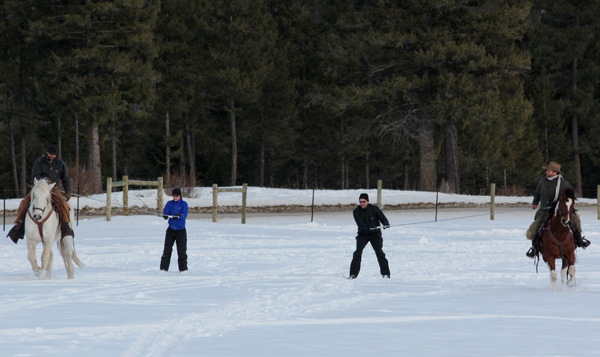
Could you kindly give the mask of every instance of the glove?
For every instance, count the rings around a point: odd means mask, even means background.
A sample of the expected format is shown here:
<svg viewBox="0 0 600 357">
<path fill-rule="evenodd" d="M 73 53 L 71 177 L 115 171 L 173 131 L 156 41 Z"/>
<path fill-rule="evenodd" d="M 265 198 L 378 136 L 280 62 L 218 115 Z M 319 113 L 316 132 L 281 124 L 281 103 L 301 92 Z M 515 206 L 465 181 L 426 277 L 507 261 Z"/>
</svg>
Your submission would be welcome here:
<svg viewBox="0 0 600 357">
<path fill-rule="evenodd" d="M 71 197 L 71 193 L 66 193 L 65 195 L 66 201 L 69 201 Z"/>
<path fill-rule="evenodd" d="M 163 218 L 166 220 L 168 220 L 169 217 L 167 215 L 163 215 Z"/>
<path fill-rule="evenodd" d="M 384 230 L 391 227 L 389 226 L 391 225 L 384 225 L 383 228 Z"/>
<path fill-rule="evenodd" d="M 181 215 L 179 214 L 177 214 L 172 217 L 175 219 L 179 219 Z"/>
</svg>

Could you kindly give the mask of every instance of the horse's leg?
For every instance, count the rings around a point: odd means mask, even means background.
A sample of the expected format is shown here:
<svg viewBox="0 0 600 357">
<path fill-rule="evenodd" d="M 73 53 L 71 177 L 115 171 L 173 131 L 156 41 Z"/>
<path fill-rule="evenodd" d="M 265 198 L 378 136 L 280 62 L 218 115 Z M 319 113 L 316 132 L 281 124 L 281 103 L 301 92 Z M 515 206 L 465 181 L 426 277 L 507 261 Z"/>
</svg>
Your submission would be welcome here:
<svg viewBox="0 0 600 357">
<path fill-rule="evenodd" d="M 51 263 L 52 257 L 51 259 L 52 251 L 51 252 L 52 246 L 53 245 L 45 243 L 43 245 L 43 249 L 41 258 L 42 264 L 42 270 L 40 274 L 40 279 L 45 280 L 45 279 L 49 279 L 51 276 Z"/>
<path fill-rule="evenodd" d="M 564 284 L 567 274 L 567 271 L 568 265 L 567 261 L 563 256 L 562 260 L 561 275 L 561 284 Z"/>
<path fill-rule="evenodd" d="M 36 257 L 36 245 L 38 244 L 31 239 L 27 239 L 28 255 L 28 260 L 29 260 L 32 267 L 32 269 L 35 275 L 39 277 L 41 268 L 39 266 Z"/>
<path fill-rule="evenodd" d="M 569 255 L 567 261 L 568 259 L 568 272 L 569 276 L 567 282 L 567 286 L 572 287 L 573 287 L 575 283 L 574 281 L 575 269 L 574 265 L 575 263 L 575 254 L 574 249 Z"/>
<path fill-rule="evenodd" d="M 61 249 L 63 259 L 68 275 L 68 279 L 74 279 L 73 251 L 73 239 L 71 236 L 67 236 L 59 242 L 59 249 Z"/>
<path fill-rule="evenodd" d="M 556 291 L 556 288 L 557 274 L 555 270 L 555 257 L 551 256 L 548 260 L 548 263 L 550 271 L 550 277 L 552 285 L 553 291 Z"/>
</svg>

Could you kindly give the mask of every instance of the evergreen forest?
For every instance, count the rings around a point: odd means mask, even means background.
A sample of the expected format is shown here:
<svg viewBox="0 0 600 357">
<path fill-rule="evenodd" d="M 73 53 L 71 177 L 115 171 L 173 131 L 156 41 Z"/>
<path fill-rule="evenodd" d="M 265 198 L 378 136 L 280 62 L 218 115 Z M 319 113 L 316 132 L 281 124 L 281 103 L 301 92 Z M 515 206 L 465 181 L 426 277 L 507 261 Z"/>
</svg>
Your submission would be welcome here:
<svg viewBox="0 0 600 357">
<path fill-rule="evenodd" d="M 66 0 L 0 0 L 0 185 L 5 197 L 24 197 L 31 182 L 31 166 L 50 144 L 56 144 L 77 190 L 82 194 L 103 192 L 107 178 L 153 179 L 163 176 L 167 187 L 247 184 L 262 187 L 343 189 L 374 188 L 381 179 L 385 188 L 484 194 L 494 182 L 502 195 L 532 194 L 547 162 L 556 161 L 580 197 L 595 197 L 600 171 L 600 39 L 600 0 Z"/>
</svg>

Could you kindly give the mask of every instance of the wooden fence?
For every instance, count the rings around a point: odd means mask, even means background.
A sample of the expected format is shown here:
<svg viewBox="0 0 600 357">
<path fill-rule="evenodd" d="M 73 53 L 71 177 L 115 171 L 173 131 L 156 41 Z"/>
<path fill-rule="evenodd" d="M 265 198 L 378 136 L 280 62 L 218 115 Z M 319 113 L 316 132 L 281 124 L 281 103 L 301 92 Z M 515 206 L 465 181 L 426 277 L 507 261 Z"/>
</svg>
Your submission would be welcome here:
<svg viewBox="0 0 600 357">
<path fill-rule="evenodd" d="M 107 221 L 111 221 L 111 211 L 112 207 L 111 200 L 112 187 L 123 187 L 123 201 L 124 215 L 129 216 L 128 197 L 129 186 L 149 186 L 153 187 L 156 186 L 158 191 L 157 198 L 157 208 L 160 213 L 163 206 L 163 178 L 159 177 L 156 181 L 128 180 L 128 176 L 123 176 L 123 180 L 121 181 L 112 182 L 112 178 L 107 178 L 107 184 L 106 217 Z"/>
<path fill-rule="evenodd" d="M 213 184 L 213 217 L 212 221 L 216 223 L 217 221 L 217 198 L 219 192 L 238 192 L 242 193 L 242 214 L 241 223 L 244 224 L 246 223 L 246 211 L 247 189 L 247 183 L 244 183 L 242 188 L 218 188 L 217 184 Z"/>
</svg>

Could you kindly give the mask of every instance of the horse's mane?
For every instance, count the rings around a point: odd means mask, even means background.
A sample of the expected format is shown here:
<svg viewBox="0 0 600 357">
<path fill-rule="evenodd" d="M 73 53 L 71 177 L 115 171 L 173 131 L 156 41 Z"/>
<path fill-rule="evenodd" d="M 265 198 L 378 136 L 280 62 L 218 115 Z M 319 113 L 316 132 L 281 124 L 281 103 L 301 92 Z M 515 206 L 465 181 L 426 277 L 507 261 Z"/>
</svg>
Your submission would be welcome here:
<svg viewBox="0 0 600 357">
<path fill-rule="evenodd" d="M 578 200 L 577 199 L 574 190 L 571 188 L 567 189 L 565 189 L 565 194 L 566 196 L 574 201 Z"/>
</svg>

